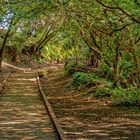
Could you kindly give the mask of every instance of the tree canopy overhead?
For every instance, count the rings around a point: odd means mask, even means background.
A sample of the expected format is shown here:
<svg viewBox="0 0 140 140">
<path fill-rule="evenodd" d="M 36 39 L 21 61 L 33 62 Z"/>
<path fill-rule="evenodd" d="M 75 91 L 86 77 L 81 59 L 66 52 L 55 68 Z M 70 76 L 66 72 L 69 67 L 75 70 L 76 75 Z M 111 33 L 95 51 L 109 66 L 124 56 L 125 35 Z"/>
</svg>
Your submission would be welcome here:
<svg viewBox="0 0 140 140">
<path fill-rule="evenodd" d="M 64 0 L 30 0 L 32 1 L 24 0 L 1 0 L 0 5 L 0 40 L 1 44 L 0 57 L 2 62 L 3 52 L 4 50 L 10 54 L 12 61 L 16 61 L 19 55 L 20 54 L 29 55 L 33 58 L 40 60 L 44 59 L 50 61 L 54 59 L 66 60 L 70 58 L 74 58 L 77 64 L 78 59 L 82 59 L 84 62 L 89 63 L 102 70 L 104 74 L 110 73 L 111 78 L 117 83 L 121 83 L 127 86 L 127 83 L 134 83 L 132 84 L 139 88 L 140 84 L 139 82 L 140 76 L 139 66 L 140 54 L 140 2 L 137 0 Z M 9 16 L 10 13 L 13 16 Z"/>
</svg>

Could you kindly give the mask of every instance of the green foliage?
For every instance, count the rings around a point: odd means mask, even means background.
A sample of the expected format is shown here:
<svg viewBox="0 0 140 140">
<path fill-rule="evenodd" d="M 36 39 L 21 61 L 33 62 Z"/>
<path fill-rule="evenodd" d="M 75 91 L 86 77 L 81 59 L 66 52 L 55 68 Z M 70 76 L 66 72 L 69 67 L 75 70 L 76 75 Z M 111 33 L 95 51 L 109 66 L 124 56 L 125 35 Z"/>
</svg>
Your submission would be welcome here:
<svg viewBox="0 0 140 140">
<path fill-rule="evenodd" d="M 64 68 L 65 73 L 66 75 L 70 73 L 71 69 L 75 66 L 74 63 L 70 62 L 68 62 Z"/>
<path fill-rule="evenodd" d="M 105 97 L 110 97 L 111 95 L 111 89 L 110 88 L 105 86 L 106 87 L 100 87 L 102 88 L 98 87 L 97 88 L 95 91 L 95 94 L 94 92 L 92 96 L 95 97 L 100 97 L 98 98 Z"/>
<path fill-rule="evenodd" d="M 122 76 L 126 79 L 128 79 L 131 73 L 132 69 L 132 64 L 128 61 L 125 59 L 121 59 L 123 60 L 120 60 L 118 64 L 119 70 L 119 74 Z"/>
<path fill-rule="evenodd" d="M 100 84 L 101 81 L 103 81 L 103 79 L 99 77 L 95 74 L 94 73 L 90 74 L 89 74 L 82 72 L 78 72 L 74 74 L 73 75 L 72 84 L 75 88 L 79 89 L 85 87 L 89 87 L 94 86 L 98 84 Z"/>
<path fill-rule="evenodd" d="M 115 98 L 116 101 L 118 98 L 119 101 L 133 103 L 138 99 L 140 98 L 140 90 L 135 88 L 136 87 L 123 88 L 119 87 L 112 90 L 112 97 Z"/>
<path fill-rule="evenodd" d="M 90 0 L 88 2 L 75 0 L 63 0 L 55 1 L 57 0 L 37 1 L 31 0 L 30 2 L 27 0 L 18 2 L 18 0 L 11 2 L 10 0 L 6 2 L 3 0 L 1 3 L 1 8 L 0 21 L 4 22 L 9 16 L 6 16 L 10 9 L 14 14 L 14 19 L 11 32 L 6 42 L 6 46 L 12 46 L 19 53 L 24 52 L 21 50 L 28 48 L 33 48 L 26 53 L 28 54 L 36 56 L 40 63 L 41 62 L 45 60 L 51 62 L 58 60 L 67 60 L 71 59 L 79 62 L 79 60 L 83 63 L 89 64 L 91 59 L 91 54 L 94 54 L 97 64 L 94 64 L 96 68 L 98 68 L 100 76 L 104 78 L 108 79 L 121 86 L 122 82 L 125 86 L 125 83 L 132 84 L 138 87 L 140 84 L 138 77 L 140 77 L 140 62 L 139 64 L 140 56 L 140 22 L 139 18 L 140 8 L 140 2 L 137 0 L 103 0 L 105 1 L 100 0 L 96 1 Z M 95 79 L 101 79 L 97 77 L 81 74 L 79 83 L 85 84 L 92 83 L 96 83 Z M 75 66 L 73 63 L 69 63 L 65 68 L 65 73 L 69 73 Z M 1 30 L 0 43 L 2 44 L 5 34 Z"/>
<path fill-rule="evenodd" d="M 136 101 L 137 100 L 139 100 L 140 98 L 140 90 L 135 88 L 135 87 L 124 88 L 120 87 L 112 88 L 111 86 L 109 87 L 103 87 L 101 88 L 97 87 L 97 90 L 96 88 L 95 93 L 92 93 L 92 96 L 95 97 L 112 97 L 110 98 L 114 99 L 115 104 L 121 107 L 125 107 L 130 108 L 134 106 L 136 107 L 137 106 Z"/>
<path fill-rule="evenodd" d="M 124 89 L 119 88 L 117 89 L 116 89 L 112 91 L 113 95 L 112 96 L 114 100 L 113 105 L 113 106 L 125 109 L 128 109 L 132 111 L 133 112 L 135 112 L 139 110 L 139 106 L 137 102 L 136 101 L 140 99 L 140 91 L 135 89 L 135 88 L 130 89 L 132 88 Z"/>
<path fill-rule="evenodd" d="M 102 77 L 112 80 L 113 78 L 113 73 L 112 68 L 111 68 L 104 63 L 102 63 L 99 68 L 99 73 L 101 76 Z"/>
</svg>

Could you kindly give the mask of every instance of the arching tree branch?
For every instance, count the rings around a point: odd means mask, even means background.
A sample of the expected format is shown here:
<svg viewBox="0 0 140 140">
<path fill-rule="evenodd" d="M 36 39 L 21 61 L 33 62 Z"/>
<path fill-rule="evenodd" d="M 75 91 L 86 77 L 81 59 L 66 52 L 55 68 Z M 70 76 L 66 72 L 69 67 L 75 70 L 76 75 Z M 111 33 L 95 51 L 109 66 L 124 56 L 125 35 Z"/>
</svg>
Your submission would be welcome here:
<svg viewBox="0 0 140 140">
<path fill-rule="evenodd" d="M 100 1 L 98 0 L 95 1 L 97 2 L 102 6 L 109 9 L 119 10 L 123 13 L 128 17 L 132 19 L 131 20 L 139 24 L 140 24 L 140 20 L 137 19 L 128 13 L 119 6 L 117 4 L 117 7 L 113 7 L 108 5 L 106 5 Z"/>
<path fill-rule="evenodd" d="M 110 36 L 111 35 L 115 32 L 121 31 L 127 27 L 128 26 L 134 23 L 129 23 L 120 28 L 114 30 L 110 32 Z"/>
</svg>

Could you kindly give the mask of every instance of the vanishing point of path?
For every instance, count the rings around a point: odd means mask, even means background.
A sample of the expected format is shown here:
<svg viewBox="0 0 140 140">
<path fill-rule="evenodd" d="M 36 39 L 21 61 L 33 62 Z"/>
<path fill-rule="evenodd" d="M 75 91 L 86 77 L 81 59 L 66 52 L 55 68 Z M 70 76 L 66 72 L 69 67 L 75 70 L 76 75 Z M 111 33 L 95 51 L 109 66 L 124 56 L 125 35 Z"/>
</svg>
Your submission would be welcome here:
<svg viewBox="0 0 140 140">
<path fill-rule="evenodd" d="M 0 140 L 55 140 L 57 139 L 54 132 L 53 127 L 50 120 L 48 115 L 45 109 L 45 107 L 41 98 L 39 95 L 35 74 L 33 73 L 15 73 L 10 76 L 10 77 L 7 82 L 5 95 L 0 99 Z"/>
</svg>

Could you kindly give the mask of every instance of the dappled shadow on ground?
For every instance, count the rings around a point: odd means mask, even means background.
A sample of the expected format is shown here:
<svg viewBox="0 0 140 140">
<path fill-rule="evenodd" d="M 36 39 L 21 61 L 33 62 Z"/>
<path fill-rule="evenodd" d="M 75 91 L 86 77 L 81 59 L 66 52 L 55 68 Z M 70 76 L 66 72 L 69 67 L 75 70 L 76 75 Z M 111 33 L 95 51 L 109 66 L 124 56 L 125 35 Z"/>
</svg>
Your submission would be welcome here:
<svg viewBox="0 0 140 140">
<path fill-rule="evenodd" d="M 42 83 L 44 91 L 50 102 L 55 112 L 58 119 L 61 124 L 64 131 L 64 132 L 69 140 L 139 140 L 140 138 L 140 112 L 131 112 L 128 110 L 122 110 L 119 108 L 111 106 L 110 103 L 109 99 L 105 98 L 100 99 L 90 98 L 83 96 L 79 96 L 79 92 L 69 89 L 67 85 L 70 80 L 70 77 L 62 77 L 61 70 L 55 73 L 49 74 L 46 78 L 42 78 Z"/>
<path fill-rule="evenodd" d="M 35 77 L 35 75 L 30 73 L 31 74 L 18 74 L 16 73 L 12 75 L 12 77 L 8 80 L 7 84 L 6 91 L 5 95 L 1 98 L 0 103 L 0 140 L 45 140 L 47 139 L 52 140 L 56 139 L 53 128 L 43 103 L 40 98 L 38 94 L 39 94 Z"/>
</svg>

